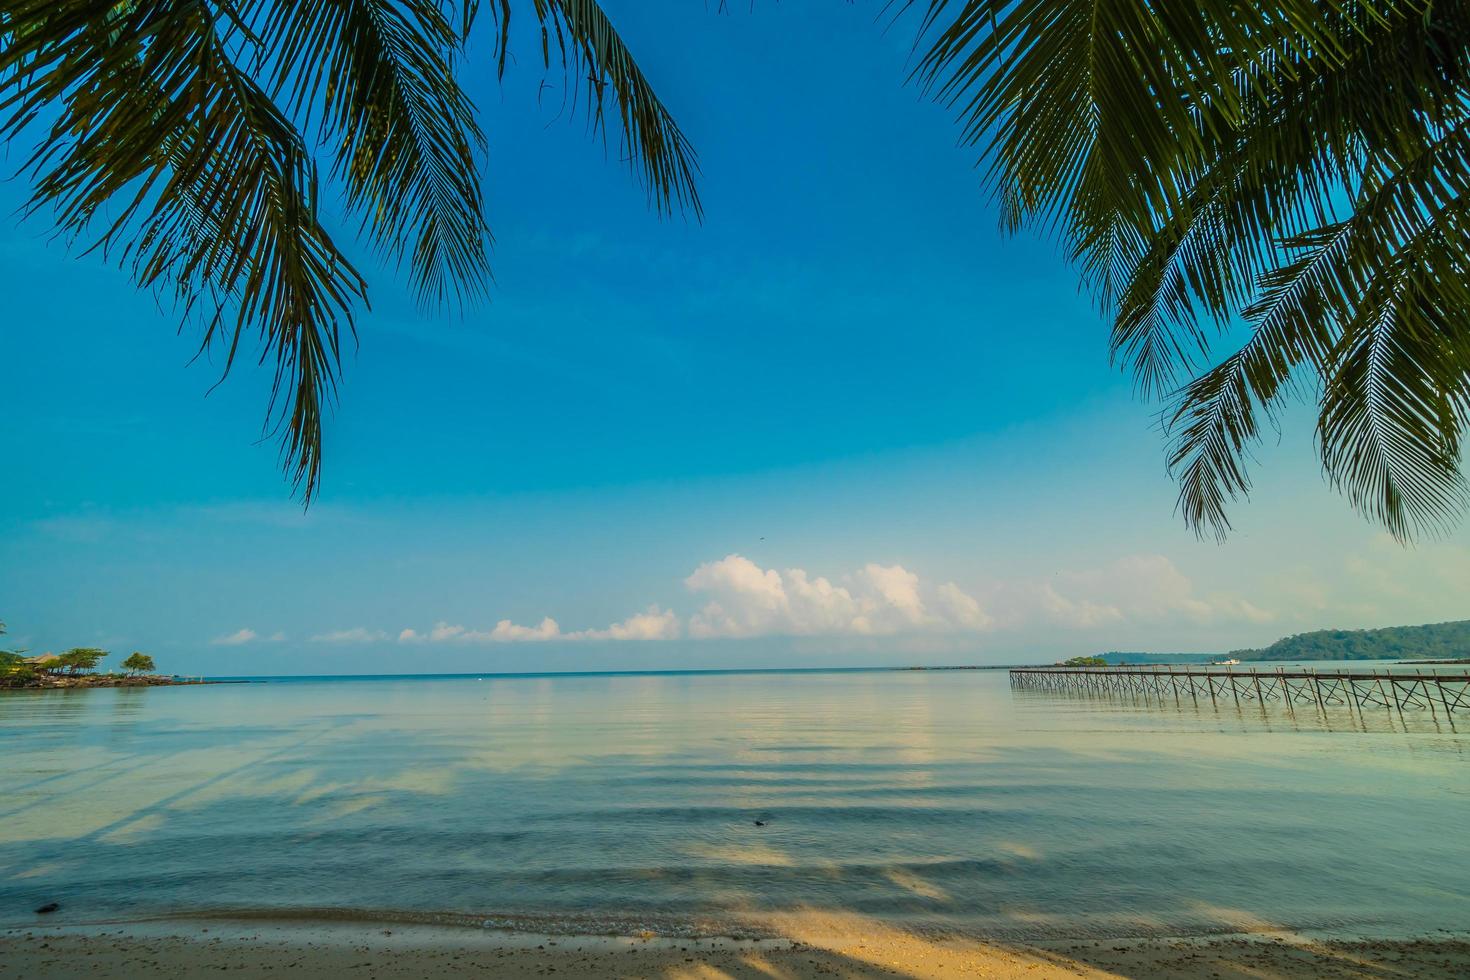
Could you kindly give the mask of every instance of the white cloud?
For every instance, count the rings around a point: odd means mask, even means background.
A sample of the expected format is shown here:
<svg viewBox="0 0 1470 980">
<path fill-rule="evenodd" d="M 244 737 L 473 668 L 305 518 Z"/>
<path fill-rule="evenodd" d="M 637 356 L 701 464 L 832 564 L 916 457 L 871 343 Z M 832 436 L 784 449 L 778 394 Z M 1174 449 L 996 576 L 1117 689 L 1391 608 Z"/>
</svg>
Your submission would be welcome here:
<svg viewBox="0 0 1470 980">
<path fill-rule="evenodd" d="M 1269 623 L 1276 615 L 1238 596 L 1201 592 L 1166 556 L 1130 555 L 1100 567 L 1056 572 L 1049 580 L 1013 580 L 996 584 L 978 597 L 950 580 L 934 586 L 903 566 L 872 562 L 832 579 L 797 568 L 764 568 L 739 553 L 699 565 L 683 582 L 701 605 L 687 618 L 657 605 L 606 627 L 566 631 L 549 615 L 533 626 L 502 619 L 486 630 L 440 620 L 431 629 L 403 628 L 396 636 L 401 644 L 478 644 L 603 641 L 665 641 L 687 636 L 695 639 L 776 636 L 939 637 L 1042 627 L 1109 632 L 1122 625 L 1168 624 L 1185 627 Z M 374 642 L 389 639 L 388 633 L 358 628 L 317 635 L 314 641 L 338 643 Z"/>
<path fill-rule="evenodd" d="M 538 626 L 532 627 L 518 625 L 509 620 L 500 620 L 490 633 L 468 631 L 460 634 L 460 638 L 468 642 L 533 642 L 553 640 L 561 637 L 560 627 L 554 619 L 545 616 Z"/>
<path fill-rule="evenodd" d="M 638 640 L 647 641 L 677 639 L 681 631 L 680 620 L 672 610 L 661 610 L 656 606 L 652 606 L 646 612 L 634 615 L 603 630 L 587 630 L 567 635 L 571 638 L 594 640 Z"/>
<path fill-rule="evenodd" d="M 364 627 L 349 628 L 312 636 L 311 641 L 315 643 L 342 644 L 359 644 L 385 641 L 388 637 L 382 630 L 371 630 Z"/>
<path fill-rule="evenodd" d="M 253 629 L 243 628 L 235 632 L 214 638 L 210 641 L 212 645 L 225 646 L 236 646 L 250 643 L 258 639 L 258 635 Z"/>
<path fill-rule="evenodd" d="M 689 632 L 692 637 L 746 637 L 766 635 L 819 635 L 828 634 L 879 635 L 925 631 L 953 632 L 985 630 L 992 620 L 977 600 L 950 582 L 935 590 L 932 605 L 924 599 L 926 590 L 917 575 L 898 565 L 867 564 L 837 585 L 823 577 L 812 577 L 804 569 L 763 569 L 742 555 L 731 554 L 718 561 L 703 564 L 684 580 L 687 589 L 710 597 L 702 609 L 690 618 Z"/>
<path fill-rule="evenodd" d="M 1041 583 L 1018 583 L 1001 590 L 1006 596 L 1010 616 L 1018 625 L 1037 620 L 1066 628 L 1094 629 L 1124 622 L 1144 623 L 1173 622 L 1201 625 L 1240 621 L 1258 624 L 1273 620 L 1275 615 L 1241 598 L 1223 594 L 1199 595 L 1191 581 L 1167 557 L 1160 555 L 1132 555 L 1097 568 L 1057 573 L 1050 582 Z"/>
<path fill-rule="evenodd" d="M 916 626 L 926 620 L 926 615 L 923 600 L 919 598 L 919 576 L 901 566 L 883 566 L 867 562 L 863 567 L 862 577 L 888 608 Z"/>
<path fill-rule="evenodd" d="M 1266 610 L 1246 600 L 1222 596 L 1218 596 L 1211 599 L 1216 618 L 1227 619 L 1232 616 L 1257 624 L 1263 624 L 1279 619 L 1276 613 Z"/>
<path fill-rule="evenodd" d="M 646 612 L 636 614 L 605 628 L 563 632 L 556 620 L 545 616 L 537 626 L 519 625 L 508 619 L 499 620 L 490 630 L 475 630 L 441 621 L 425 634 L 411 628 L 403 629 L 398 636 L 399 643 L 450 643 L 473 644 L 560 641 L 611 640 L 664 640 L 676 638 L 681 632 L 681 622 L 672 610 L 663 610 L 653 605 Z"/>
<path fill-rule="evenodd" d="M 1072 599 L 1059 593 L 1053 584 L 1045 583 L 1039 587 L 1036 600 L 1044 617 L 1059 625 L 1082 629 L 1092 628 L 1122 621 L 1125 617 L 1121 609 L 1114 605 L 1098 602 L 1085 598 Z"/>
<path fill-rule="evenodd" d="M 452 626 L 445 622 L 441 621 L 431 630 L 428 636 L 430 642 L 442 642 L 458 638 L 467 631 L 463 626 Z"/>
<path fill-rule="evenodd" d="M 988 629 L 994 622 L 993 617 L 983 609 L 979 601 L 961 590 L 954 582 L 948 582 L 938 588 L 937 593 L 938 602 L 950 620 L 963 628 L 977 631 Z"/>
</svg>

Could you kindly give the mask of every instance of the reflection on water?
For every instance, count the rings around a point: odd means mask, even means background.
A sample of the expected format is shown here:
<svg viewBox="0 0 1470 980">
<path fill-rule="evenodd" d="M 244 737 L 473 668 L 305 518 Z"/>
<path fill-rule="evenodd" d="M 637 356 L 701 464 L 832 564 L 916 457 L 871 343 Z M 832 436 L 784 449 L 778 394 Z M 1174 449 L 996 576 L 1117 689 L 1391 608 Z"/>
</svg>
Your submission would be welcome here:
<svg viewBox="0 0 1470 980">
<path fill-rule="evenodd" d="M 73 921 L 186 911 L 360 909 L 603 922 L 743 924 L 800 911 L 1007 937 L 1212 930 L 1257 920 L 1291 928 L 1392 934 L 1463 928 L 1470 919 L 1468 738 L 1431 721 L 1242 706 L 1173 707 L 1011 693 L 1004 671 L 422 679 L 30 692 L 0 698 L 0 924 L 31 922 L 30 909 L 53 899 Z"/>
</svg>

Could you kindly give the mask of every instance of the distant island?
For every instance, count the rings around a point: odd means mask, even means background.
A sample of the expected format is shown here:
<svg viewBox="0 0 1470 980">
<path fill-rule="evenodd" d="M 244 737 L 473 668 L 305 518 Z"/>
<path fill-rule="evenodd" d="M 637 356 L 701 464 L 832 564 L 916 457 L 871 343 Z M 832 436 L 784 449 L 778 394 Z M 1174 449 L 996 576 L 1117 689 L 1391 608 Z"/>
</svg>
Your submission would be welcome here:
<svg viewBox="0 0 1470 980">
<path fill-rule="evenodd" d="M 1455 660 L 1470 657 L 1470 620 L 1443 623 L 1362 630 L 1319 630 L 1286 637 L 1264 648 L 1233 650 L 1229 656 L 1242 660 L 1381 660 L 1404 659 L 1429 660 Z"/>
<path fill-rule="evenodd" d="M 1443 623 L 1358 630 L 1325 629 L 1287 636 L 1265 647 L 1232 650 L 1228 654 L 1111 652 L 1100 655 L 1110 664 L 1184 664 L 1207 663 L 1230 659 L 1246 662 L 1279 661 L 1344 661 L 1369 660 L 1465 661 L 1470 656 L 1470 620 Z"/>
</svg>

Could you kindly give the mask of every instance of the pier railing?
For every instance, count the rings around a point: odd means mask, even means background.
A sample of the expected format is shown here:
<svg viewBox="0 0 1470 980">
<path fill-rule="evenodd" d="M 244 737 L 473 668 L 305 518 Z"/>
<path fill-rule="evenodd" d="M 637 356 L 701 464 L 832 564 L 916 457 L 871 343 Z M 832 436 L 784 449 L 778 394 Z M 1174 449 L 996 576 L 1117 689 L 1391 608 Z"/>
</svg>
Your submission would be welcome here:
<svg viewBox="0 0 1470 980">
<path fill-rule="evenodd" d="M 1457 712 L 1470 712 L 1470 672 L 1450 674 L 1375 670 L 1319 671 L 1298 669 L 1218 669 L 1166 666 L 1070 667 L 1013 667 L 1008 674 L 1013 688 L 1064 694 L 1113 694 L 1180 703 L 1278 703 L 1292 709 L 1299 704 L 1346 707 L 1359 712 L 1382 709 L 1387 711 L 1424 710 L 1450 718 Z"/>
</svg>

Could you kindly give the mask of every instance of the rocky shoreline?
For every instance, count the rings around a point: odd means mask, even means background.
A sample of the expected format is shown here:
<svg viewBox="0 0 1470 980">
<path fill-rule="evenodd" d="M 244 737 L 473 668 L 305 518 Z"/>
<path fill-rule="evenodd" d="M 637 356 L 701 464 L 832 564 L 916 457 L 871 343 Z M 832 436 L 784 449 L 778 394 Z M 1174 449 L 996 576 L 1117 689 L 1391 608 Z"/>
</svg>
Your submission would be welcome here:
<svg viewBox="0 0 1470 980">
<path fill-rule="evenodd" d="M 218 682 L 195 678 L 184 678 L 168 675 L 79 675 L 75 676 L 59 675 L 39 675 L 17 683 L 6 684 L 0 683 L 0 689 L 19 690 L 103 688 L 198 685 Z"/>
</svg>

